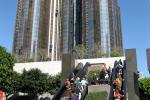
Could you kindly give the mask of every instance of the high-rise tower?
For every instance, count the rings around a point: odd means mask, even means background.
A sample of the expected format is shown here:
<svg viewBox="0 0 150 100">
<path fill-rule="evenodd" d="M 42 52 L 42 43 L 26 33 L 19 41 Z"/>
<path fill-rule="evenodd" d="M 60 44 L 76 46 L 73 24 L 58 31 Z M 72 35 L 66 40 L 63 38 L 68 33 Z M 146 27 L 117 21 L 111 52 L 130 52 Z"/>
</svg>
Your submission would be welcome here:
<svg viewBox="0 0 150 100">
<path fill-rule="evenodd" d="M 63 12 L 62 18 L 63 16 L 62 23 L 63 25 L 62 30 L 63 28 L 62 35 L 63 52 L 70 51 L 73 47 L 79 44 L 84 44 L 87 48 L 88 49 L 89 57 L 92 57 L 94 49 L 94 48 L 98 48 L 105 56 L 110 56 L 111 52 L 115 50 L 120 52 L 122 55 L 122 47 L 123 49 L 122 42 L 121 24 L 120 17 L 120 9 L 118 5 L 118 0 L 63 0 L 63 8 L 62 12 Z"/>
<path fill-rule="evenodd" d="M 74 21 L 75 20 L 74 17 L 76 16 L 74 12 L 74 8 L 75 10 L 74 6 L 75 2 L 74 4 L 74 0 L 62 0 L 62 14 L 61 18 L 62 16 L 62 22 L 61 20 L 62 24 L 62 28 L 61 35 L 62 33 L 61 42 L 61 47 L 62 53 L 67 53 L 71 51 L 74 45 L 74 37 L 75 33 L 74 35 L 75 30 L 73 29 L 75 29 L 74 24 L 75 24 Z"/>
<path fill-rule="evenodd" d="M 96 45 L 97 46 L 101 51 L 103 53 L 107 56 L 110 56 L 111 52 L 115 50 L 119 51 L 122 55 L 122 35 L 121 30 L 120 13 L 120 9 L 118 5 L 118 0 L 90 0 L 86 1 L 88 2 L 87 6 L 88 12 L 88 25 L 87 37 L 88 45 L 87 45 L 89 52 L 89 53 L 91 56 L 94 49 Z"/>
<path fill-rule="evenodd" d="M 48 46 L 49 28 L 49 17 L 50 13 L 49 9 L 50 5 L 50 0 L 18 0 L 18 5 L 17 10 L 16 21 L 14 37 L 13 49 L 13 53 L 18 61 L 27 61 L 30 59 L 37 61 L 46 58 L 48 53 Z"/>
<path fill-rule="evenodd" d="M 94 51 L 95 46 L 99 46 L 98 47 L 101 51 L 103 53 L 107 56 L 110 56 L 111 52 L 115 50 L 119 51 L 122 55 L 122 35 L 121 30 L 120 13 L 120 9 L 118 5 L 118 0 L 87 0 L 88 20 L 87 29 L 87 36 L 88 46 L 87 44 L 88 50 L 90 55 L 92 55 L 93 49 Z"/>
<path fill-rule="evenodd" d="M 75 46 L 81 44 L 85 44 L 83 43 L 87 40 L 85 38 L 86 30 L 84 26 L 85 24 L 86 26 L 86 4 L 83 3 L 87 0 L 62 0 L 62 21 L 61 19 L 62 25 L 62 29 L 61 33 L 62 35 L 61 39 L 62 37 L 62 42 L 60 43 L 62 43 L 61 47 L 62 49 L 62 53 L 68 53 L 72 51 Z"/>
<path fill-rule="evenodd" d="M 18 61 L 27 61 L 31 59 L 35 61 L 48 60 L 60 60 L 62 53 L 67 53 L 72 52 L 73 48 L 79 44 L 83 44 L 88 50 L 89 57 L 92 57 L 95 48 L 98 48 L 101 52 L 107 56 L 110 56 L 111 52 L 115 50 L 119 51 L 122 55 L 122 48 L 123 50 L 122 41 L 121 25 L 120 16 L 120 9 L 118 5 L 118 0 L 18 0 L 18 3 L 16 19 L 15 31 L 14 35 L 13 52 Z"/>
</svg>

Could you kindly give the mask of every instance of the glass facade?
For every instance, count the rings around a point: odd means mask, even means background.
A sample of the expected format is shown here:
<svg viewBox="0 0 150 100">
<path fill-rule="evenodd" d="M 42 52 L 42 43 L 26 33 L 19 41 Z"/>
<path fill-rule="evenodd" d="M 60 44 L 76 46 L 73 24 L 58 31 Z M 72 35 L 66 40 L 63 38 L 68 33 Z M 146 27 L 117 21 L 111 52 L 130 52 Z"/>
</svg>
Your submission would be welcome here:
<svg viewBox="0 0 150 100">
<path fill-rule="evenodd" d="M 76 45 L 76 36 L 75 38 L 76 33 L 75 35 L 76 31 L 75 33 L 76 28 L 76 24 L 77 18 L 76 20 L 77 12 L 77 1 L 79 0 L 74 0 L 74 35 L 73 33 L 74 39 L 73 37 L 74 43 L 74 48 Z"/>
<path fill-rule="evenodd" d="M 18 41 L 17 44 L 16 51 L 19 55 L 21 52 L 21 50 L 23 46 L 24 33 L 25 29 L 25 21 L 27 13 L 27 5 L 26 7 L 27 1 L 23 1 L 23 3 L 22 1 L 20 5 L 22 5 L 21 8 L 21 15 L 18 17 L 21 17 L 17 20 L 19 20 L 19 25 L 18 29 L 20 34 L 18 34 L 17 41 Z"/>
<path fill-rule="evenodd" d="M 82 0 L 76 0 L 73 2 L 75 2 L 73 6 L 74 6 L 74 10 L 73 14 L 75 15 L 74 18 L 75 19 L 74 22 L 75 23 L 74 26 L 75 27 L 74 31 L 75 43 L 74 42 L 75 45 L 73 46 L 79 45 L 83 43 L 82 38 L 83 34 L 82 36 L 82 12 L 83 14 L 82 9 Z"/>
<path fill-rule="evenodd" d="M 68 53 L 69 51 L 68 43 L 69 41 L 69 6 L 70 2 L 69 4 L 70 0 L 64 0 L 64 19 L 63 24 L 64 22 L 63 27 L 64 27 L 63 32 L 63 53 Z"/>
<path fill-rule="evenodd" d="M 94 11 L 93 6 L 93 0 L 88 0 L 88 33 L 87 37 L 88 41 L 88 46 L 87 44 L 88 52 L 91 56 L 94 49 L 94 18 L 93 9 Z"/>
<path fill-rule="evenodd" d="M 109 56 L 113 50 L 117 50 L 118 51 L 122 54 L 122 37 L 120 19 L 120 11 L 118 5 L 118 1 L 116 0 L 67 0 L 69 1 L 64 0 L 63 18 L 64 18 L 62 22 L 63 22 L 63 50 L 66 54 L 68 52 L 70 47 L 72 46 L 73 47 L 77 45 L 82 44 L 88 49 L 89 57 L 92 57 L 95 47 L 99 49 L 103 55 Z M 70 45 L 70 38 L 74 39 L 73 40 L 73 45 L 74 46 Z M 73 11 L 72 13 L 71 3 L 69 2 L 73 2 Z M 73 12 L 73 20 L 72 22 L 72 17 L 70 17 Z M 73 29 L 70 28 L 72 25 L 73 22 Z M 69 35 L 73 33 L 73 37 Z"/>
<path fill-rule="evenodd" d="M 22 62 L 27 61 L 31 59 L 35 60 L 33 61 L 38 61 L 45 58 L 47 54 L 48 35 L 49 26 L 48 20 L 49 22 L 49 0 L 18 0 L 18 5 L 17 10 L 16 21 L 14 37 L 13 48 L 13 53 L 17 59 L 18 62 Z"/>
<path fill-rule="evenodd" d="M 91 56 L 93 51 L 95 47 L 100 49 L 101 53 L 107 56 L 111 56 L 110 55 L 113 50 L 117 50 L 118 51 L 122 54 L 122 37 L 121 28 L 120 15 L 120 11 L 119 9 L 117 0 L 87 0 L 88 4 L 87 2 L 87 15 L 88 23 L 87 25 L 88 31 L 86 32 L 87 36 L 86 35 L 87 41 L 87 46 L 90 57 Z"/>
<path fill-rule="evenodd" d="M 61 12 L 60 8 L 61 0 L 51 0 L 50 3 L 50 13 L 49 28 L 49 33 L 48 48 L 48 57 L 51 58 L 52 61 L 60 59 L 60 37 L 61 33 L 60 31 L 61 27 L 60 29 L 61 23 Z"/>
<path fill-rule="evenodd" d="M 39 29 L 40 13 L 40 1 L 42 0 L 35 0 L 34 7 L 33 21 L 32 32 L 31 47 L 31 55 L 30 53 L 31 57 L 29 58 L 37 58 L 37 52 L 38 46 L 37 48 L 38 44 L 38 34 L 39 32 L 38 33 Z"/>
<path fill-rule="evenodd" d="M 100 3 L 100 22 L 101 26 L 100 24 L 101 28 L 100 27 L 101 31 L 101 34 L 100 32 L 101 36 L 101 43 L 100 41 L 101 45 L 101 51 L 104 53 L 109 55 L 110 57 L 110 37 L 109 22 L 109 15 L 108 4 L 108 0 L 101 0 Z"/>
<path fill-rule="evenodd" d="M 62 21 L 62 26 L 63 24 L 62 28 L 63 32 L 62 30 L 62 43 L 63 53 L 67 53 L 71 52 L 73 48 L 77 45 L 82 44 L 83 40 L 82 42 L 82 0 L 63 0 L 63 4 L 62 7 L 63 5 L 62 14 L 63 12 L 62 18 L 63 16 Z"/>
<path fill-rule="evenodd" d="M 18 6 L 17 10 L 15 30 L 14 37 L 13 54 L 15 54 L 19 60 L 19 56 L 26 57 L 26 60 L 33 58 L 36 62 L 42 59 L 49 58 L 52 60 L 57 60 L 61 59 L 61 55 L 64 53 L 70 53 L 75 46 L 82 44 L 88 49 L 89 57 L 92 57 L 95 47 L 103 53 L 107 55 L 105 56 L 109 56 L 114 49 L 122 53 L 122 37 L 120 15 L 120 9 L 118 5 L 118 0 L 18 0 Z"/>
</svg>

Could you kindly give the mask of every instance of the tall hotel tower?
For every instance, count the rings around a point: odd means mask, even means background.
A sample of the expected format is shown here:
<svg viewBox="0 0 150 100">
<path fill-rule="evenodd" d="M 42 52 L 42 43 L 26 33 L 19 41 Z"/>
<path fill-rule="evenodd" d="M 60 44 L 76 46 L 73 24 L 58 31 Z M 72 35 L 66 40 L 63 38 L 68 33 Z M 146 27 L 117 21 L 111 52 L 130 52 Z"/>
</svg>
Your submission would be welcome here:
<svg viewBox="0 0 150 100">
<path fill-rule="evenodd" d="M 94 49 L 94 48 L 98 48 L 103 53 L 107 55 L 105 56 L 110 56 L 111 52 L 115 50 L 119 51 L 122 55 L 122 47 L 123 49 L 122 42 L 122 37 L 120 17 L 120 9 L 118 5 L 118 0 L 62 0 L 63 3 L 62 8 L 63 15 L 62 16 L 62 40 L 63 48 L 62 46 L 63 53 L 70 52 L 74 46 L 78 45 L 79 44 L 83 44 L 87 47 L 89 55 L 92 56 Z"/>
<path fill-rule="evenodd" d="M 32 60 L 37 61 L 44 60 L 48 59 L 55 60 L 59 59 L 59 56 L 58 56 L 60 48 L 59 49 L 59 44 L 60 34 L 59 36 L 60 25 L 61 25 L 59 21 L 60 16 L 59 11 L 60 7 L 59 3 L 61 3 L 61 0 L 18 0 L 18 5 L 17 10 L 16 21 L 14 37 L 13 49 L 13 53 L 18 61 L 27 61 Z"/>
<path fill-rule="evenodd" d="M 18 5 L 17 10 L 15 30 L 14 34 L 13 53 L 19 62 L 19 60 L 27 61 L 31 59 L 35 61 L 46 60 L 60 60 L 63 53 L 68 53 L 72 51 L 75 46 L 82 44 L 88 49 L 89 57 L 91 57 L 95 48 L 97 48 L 103 53 L 108 55 L 105 56 L 110 56 L 111 52 L 115 50 L 119 51 L 122 55 L 122 35 L 121 28 L 120 13 L 120 9 L 118 5 L 118 0 L 18 0 Z"/>
<path fill-rule="evenodd" d="M 87 45 L 89 52 L 89 54 L 92 54 L 92 52 L 96 45 L 105 55 L 106 53 L 106 56 L 110 56 L 111 52 L 115 50 L 119 51 L 122 55 L 122 47 L 123 49 L 122 43 L 122 39 L 121 24 L 120 13 L 120 9 L 118 5 L 118 0 L 87 0 L 87 18 L 88 22 L 87 27 L 87 33 L 85 34 L 89 34 L 87 36 L 88 45 Z"/>
</svg>

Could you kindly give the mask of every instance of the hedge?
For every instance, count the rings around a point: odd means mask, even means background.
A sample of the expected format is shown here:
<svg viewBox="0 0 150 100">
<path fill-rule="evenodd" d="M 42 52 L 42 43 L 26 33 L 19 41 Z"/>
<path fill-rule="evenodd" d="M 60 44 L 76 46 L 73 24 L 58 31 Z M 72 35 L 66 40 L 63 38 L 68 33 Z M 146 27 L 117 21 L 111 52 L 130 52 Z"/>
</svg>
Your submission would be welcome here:
<svg viewBox="0 0 150 100">
<path fill-rule="evenodd" d="M 90 93 L 86 96 L 85 100 L 107 100 L 107 97 L 108 95 L 106 91 L 102 91 L 104 92 L 96 92 Z"/>
</svg>

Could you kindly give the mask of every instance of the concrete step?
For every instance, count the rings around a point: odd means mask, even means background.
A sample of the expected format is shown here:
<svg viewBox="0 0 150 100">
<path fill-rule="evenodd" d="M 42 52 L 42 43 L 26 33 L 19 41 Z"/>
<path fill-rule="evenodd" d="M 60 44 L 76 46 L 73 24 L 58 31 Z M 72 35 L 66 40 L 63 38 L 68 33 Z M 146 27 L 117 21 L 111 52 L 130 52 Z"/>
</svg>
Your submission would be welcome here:
<svg viewBox="0 0 150 100">
<path fill-rule="evenodd" d="M 110 85 L 91 85 L 89 86 L 88 87 L 88 93 L 92 92 L 96 92 L 107 91 L 109 94 L 110 90 Z"/>
</svg>

